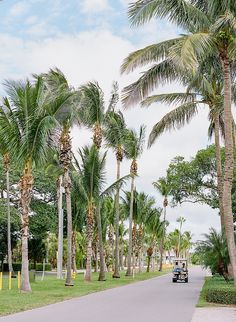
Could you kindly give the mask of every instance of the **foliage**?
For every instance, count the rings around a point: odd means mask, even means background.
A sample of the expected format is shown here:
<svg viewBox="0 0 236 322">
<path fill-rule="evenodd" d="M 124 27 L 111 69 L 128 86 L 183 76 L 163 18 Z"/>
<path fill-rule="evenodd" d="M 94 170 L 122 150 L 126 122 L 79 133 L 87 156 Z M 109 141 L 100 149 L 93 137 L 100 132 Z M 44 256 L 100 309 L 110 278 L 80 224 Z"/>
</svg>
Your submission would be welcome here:
<svg viewBox="0 0 236 322">
<path fill-rule="evenodd" d="M 205 267 L 210 269 L 213 274 L 218 273 L 224 276 L 225 279 L 228 280 L 228 271 L 229 257 L 226 238 L 223 233 L 217 233 L 216 229 L 211 228 L 209 234 L 204 234 L 205 240 L 199 241 L 196 250 L 201 262 Z"/>
<path fill-rule="evenodd" d="M 207 304 L 206 302 L 221 304 L 228 305 L 235 305 L 236 303 L 236 290 L 234 286 L 233 288 L 233 284 L 232 281 L 226 284 L 223 278 L 219 277 L 207 277 L 201 292 L 200 300 L 198 306 L 204 306 Z"/>
<path fill-rule="evenodd" d="M 1 244 L 0 251 L 0 260 L 2 263 L 7 254 L 7 236 L 6 231 L 7 233 L 7 223 L 6 206 L 2 200 L 1 199 L 0 206 L 0 246 Z M 19 237 L 20 223 L 20 219 L 17 213 L 15 208 L 11 205 L 11 235 L 12 247 L 14 248 L 16 245 L 17 241 Z"/>
</svg>

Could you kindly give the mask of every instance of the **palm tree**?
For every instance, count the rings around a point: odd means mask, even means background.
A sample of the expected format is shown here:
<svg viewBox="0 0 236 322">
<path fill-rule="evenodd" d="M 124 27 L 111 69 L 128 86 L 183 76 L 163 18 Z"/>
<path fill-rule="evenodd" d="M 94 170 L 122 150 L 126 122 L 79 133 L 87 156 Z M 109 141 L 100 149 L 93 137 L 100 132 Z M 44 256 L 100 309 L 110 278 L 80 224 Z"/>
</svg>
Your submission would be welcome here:
<svg viewBox="0 0 236 322">
<path fill-rule="evenodd" d="M 229 257 L 227 246 L 227 242 L 225 236 L 223 232 L 219 233 L 213 228 L 211 228 L 209 234 L 204 234 L 205 240 L 197 242 L 196 253 L 199 255 L 201 262 L 206 268 L 210 268 L 212 273 L 218 273 L 224 277 L 227 282 L 229 278 L 228 269 Z"/>
<path fill-rule="evenodd" d="M 116 155 L 117 167 L 117 175 L 116 177 L 118 181 L 120 178 L 120 165 L 123 160 L 124 156 L 124 135 L 126 126 L 124 118 L 121 112 L 116 113 L 114 110 L 110 110 L 106 113 L 105 122 L 106 127 L 105 130 L 105 139 L 108 147 L 113 149 Z M 115 197 L 115 233 L 116 237 L 115 248 L 115 267 L 113 275 L 113 278 L 120 278 L 119 271 L 119 215 L 120 211 L 119 206 L 120 192 L 118 187 Z"/>
<path fill-rule="evenodd" d="M 161 214 L 161 210 L 157 208 L 154 208 L 153 210 L 148 213 L 146 218 L 145 220 L 145 224 L 148 240 L 149 246 L 147 250 L 148 259 L 147 272 L 151 271 L 150 270 L 150 266 L 151 260 L 153 254 L 158 240 L 162 234 L 163 228 L 163 222 L 161 222 L 160 218 Z"/>
<path fill-rule="evenodd" d="M 234 282 L 236 287 L 236 249 L 234 239 L 234 232 L 231 195 L 233 175 L 233 141 L 231 101 L 232 101 L 232 80 L 233 74 L 231 69 L 235 60 L 236 42 L 235 43 L 236 17 L 236 9 L 234 5 L 234 1 L 230 0 L 226 3 L 219 0 L 212 2 L 205 0 L 181 0 L 177 2 L 173 0 L 167 2 L 163 0 L 139 0 L 130 5 L 129 10 L 129 16 L 132 24 L 139 25 L 144 23 L 155 17 L 167 18 L 178 26 L 184 29 L 188 33 L 180 37 L 167 41 L 157 45 L 150 46 L 144 50 L 134 53 L 128 58 L 123 66 L 123 70 L 130 71 L 139 66 L 152 61 L 157 61 L 162 58 L 162 63 L 154 66 L 140 78 L 141 79 L 128 89 L 128 96 L 134 99 L 136 91 L 137 100 L 146 95 L 155 88 L 159 81 L 158 73 L 166 64 L 165 73 L 167 82 L 177 78 L 179 67 L 186 69 L 195 69 L 199 62 L 216 53 L 219 55 L 222 67 L 224 84 L 224 109 L 225 135 L 225 148 L 226 152 L 225 169 L 223 180 L 223 207 L 225 220 L 224 221 L 230 257 L 233 269 Z"/>
<path fill-rule="evenodd" d="M 96 146 L 99 150 L 102 144 L 103 134 L 102 128 L 104 121 L 105 114 L 104 99 L 104 94 L 102 90 L 97 82 L 89 82 L 79 88 L 80 96 L 81 117 L 84 124 L 89 128 L 93 128 L 93 141 Z"/>
<path fill-rule="evenodd" d="M 9 272 L 12 272 L 13 274 L 12 257 L 11 238 L 11 220 L 10 201 L 10 180 L 9 176 L 10 168 L 10 161 L 9 154 L 6 149 L 5 152 L 3 154 L 3 158 L 4 166 L 6 174 L 6 179 L 7 197 L 7 233 L 8 251 L 8 262 Z"/>
<path fill-rule="evenodd" d="M 104 257 L 103 259 L 104 254 L 102 238 L 101 216 L 100 211 L 101 206 L 101 202 L 103 198 L 116 190 L 118 185 L 122 184 L 129 176 L 124 177 L 114 183 L 110 186 L 104 190 L 103 188 L 105 183 L 105 169 L 106 153 L 100 156 L 99 152 L 96 146 L 94 144 L 91 148 L 87 146 L 78 151 L 81 159 L 81 164 L 76 160 L 76 166 L 79 170 L 80 180 L 81 184 L 80 185 L 81 192 L 86 200 L 86 219 L 87 255 L 86 268 L 85 281 L 91 282 L 92 278 L 92 265 L 91 261 L 92 257 L 92 246 L 94 222 L 94 213 L 96 210 L 96 215 L 98 228 L 99 240 L 100 266 L 100 273 L 99 280 L 105 280 Z"/>
<path fill-rule="evenodd" d="M 160 249 L 161 253 L 159 271 L 162 271 L 163 258 L 164 246 L 165 241 L 166 219 L 166 209 L 168 205 L 168 199 L 167 199 L 170 193 L 171 189 L 171 188 L 167 180 L 167 178 L 163 177 L 158 180 L 159 181 L 153 182 L 153 184 L 154 188 L 161 194 L 164 199 L 163 201 L 164 219 L 163 223 L 164 223 L 163 235 L 161 241 L 161 245 Z"/>
<path fill-rule="evenodd" d="M 22 260 L 21 283 L 21 290 L 27 292 L 31 291 L 29 279 L 28 250 L 29 224 L 29 217 L 31 196 L 32 192 L 34 179 L 33 174 L 33 167 L 40 168 L 46 160 L 49 151 L 56 145 L 55 138 L 52 138 L 53 132 L 55 128 L 58 124 L 55 116 L 60 110 L 63 104 L 68 100 L 68 96 L 62 94 L 55 99 L 45 88 L 43 80 L 41 76 L 35 76 L 35 81 L 31 84 L 29 80 L 19 82 L 9 81 L 4 84 L 9 98 L 5 98 L 1 109 L 0 120 L 0 133 L 4 140 L 11 149 L 9 151 L 10 157 L 23 169 L 23 173 L 19 183 L 20 195 L 20 206 L 22 229 Z"/>
<path fill-rule="evenodd" d="M 177 218 L 177 222 L 181 225 L 179 227 L 179 231 L 178 246 L 178 251 L 177 255 L 178 257 L 180 256 L 181 242 L 182 235 L 181 234 L 183 224 L 186 220 L 185 218 L 180 216 L 180 217 Z"/>
<path fill-rule="evenodd" d="M 59 162 L 63 169 L 63 185 L 65 192 L 66 201 L 67 219 L 67 272 L 65 284 L 67 286 L 73 286 L 72 271 L 72 220 L 71 197 L 71 185 L 70 170 L 72 159 L 72 145 L 70 132 L 72 125 L 78 122 L 79 109 L 78 106 L 79 96 L 79 92 L 70 87 L 67 80 L 65 76 L 59 69 L 56 68 L 51 70 L 47 74 L 43 75 L 46 84 L 52 96 L 56 98 L 62 93 L 66 96 L 68 96 L 68 99 L 56 117 L 62 128 L 60 135 L 59 144 Z"/>
<path fill-rule="evenodd" d="M 57 242 L 58 240 L 57 257 L 57 278 L 59 279 L 63 279 L 63 170 L 60 164 L 59 160 L 59 156 L 56 150 L 51 157 L 49 162 L 46 168 L 46 174 L 53 178 L 52 179 L 56 181 L 57 191 L 57 200 L 58 222 L 58 237 Z"/>
<path fill-rule="evenodd" d="M 135 184 L 135 177 L 137 174 L 138 169 L 137 160 L 141 155 L 143 150 L 145 134 L 145 127 L 142 125 L 140 128 L 138 133 L 134 130 L 132 130 L 126 129 L 125 134 L 124 147 L 125 145 L 125 153 L 127 158 L 132 160 L 130 169 L 131 181 L 131 195 L 130 199 L 129 222 L 129 240 L 128 259 L 126 276 L 131 276 L 132 274 L 131 262 L 132 254 L 132 233 L 133 211 L 134 194 Z"/>
</svg>

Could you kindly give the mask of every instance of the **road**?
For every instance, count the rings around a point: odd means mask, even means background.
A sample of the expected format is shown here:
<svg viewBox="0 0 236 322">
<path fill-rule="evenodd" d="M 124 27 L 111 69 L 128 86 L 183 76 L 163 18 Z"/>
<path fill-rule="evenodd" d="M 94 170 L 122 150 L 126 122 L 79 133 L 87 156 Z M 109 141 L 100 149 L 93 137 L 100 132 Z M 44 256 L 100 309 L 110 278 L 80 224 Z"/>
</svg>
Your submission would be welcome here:
<svg viewBox="0 0 236 322">
<path fill-rule="evenodd" d="M 0 318 L 0 322 L 81 322 L 177 322 L 190 322 L 198 299 L 199 293 L 203 284 L 205 273 L 198 267 L 190 268 L 189 277 L 189 283 L 171 283 L 171 275 L 166 275 L 149 280 L 136 283 L 92 294 L 79 298 L 70 300 L 40 308 Z"/>
</svg>

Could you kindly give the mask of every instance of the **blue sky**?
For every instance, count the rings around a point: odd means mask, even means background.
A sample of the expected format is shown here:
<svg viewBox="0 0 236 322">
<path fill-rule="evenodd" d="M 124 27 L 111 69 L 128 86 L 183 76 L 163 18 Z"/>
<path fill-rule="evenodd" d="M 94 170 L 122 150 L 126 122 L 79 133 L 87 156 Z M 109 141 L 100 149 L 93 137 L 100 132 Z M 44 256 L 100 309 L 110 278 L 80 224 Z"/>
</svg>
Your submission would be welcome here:
<svg viewBox="0 0 236 322">
<path fill-rule="evenodd" d="M 130 52 L 155 42 L 170 38 L 176 37 L 179 32 L 176 28 L 165 21 L 155 20 L 146 25 L 139 28 L 130 28 L 126 12 L 129 0 L 3 0 L 0 5 L 0 84 L 7 78 L 19 79 L 28 77 L 33 73 L 42 73 L 55 66 L 59 67 L 65 74 L 70 84 L 74 86 L 78 86 L 88 81 L 97 80 L 105 93 L 105 98 L 109 97 L 112 81 L 117 80 L 121 88 L 137 79 L 139 72 L 126 76 L 120 76 L 120 67 L 124 59 Z M 207 111 L 202 110 L 192 123 L 180 131 L 164 134 L 150 150 L 146 150 L 140 161 L 137 189 L 147 192 L 157 197 L 159 203 L 161 199 L 153 189 L 152 182 L 164 175 L 169 163 L 177 154 L 189 158 L 208 144 L 207 133 L 208 124 L 207 117 Z M 181 215 L 187 218 L 185 228 L 191 230 L 195 235 L 195 240 L 202 233 L 207 231 L 210 226 L 219 227 L 219 219 L 216 212 L 205 206 L 193 205 L 185 205 L 174 209 L 169 209 L 168 219 L 172 223 L 170 227 L 174 229 L 176 218 Z M 143 123 L 147 124 L 147 133 L 149 133 L 153 125 L 171 108 L 164 105 L 150 107 L 144 110 L 138 107 L 124 112 L 129 127 L 137 127 Z M 73 132 L 73 144 L 74 150 L 86 143 L 90 142 L 91 134 L 86 131 L 80 131 L 76 128 Z M 108 181 L 112 181 L 115 172 L 113 155 L 108 154 Z M 158 88 L 159 92 L 180 91 L 178 84 L 174 84 L 168 87 Z M 122 168 L 123 174 L 127 174 L 129 170 L 129 162 L 125 161 Z M 0 86 L 0 93 L 4 93 L 4 88 Z"/>
</svg>

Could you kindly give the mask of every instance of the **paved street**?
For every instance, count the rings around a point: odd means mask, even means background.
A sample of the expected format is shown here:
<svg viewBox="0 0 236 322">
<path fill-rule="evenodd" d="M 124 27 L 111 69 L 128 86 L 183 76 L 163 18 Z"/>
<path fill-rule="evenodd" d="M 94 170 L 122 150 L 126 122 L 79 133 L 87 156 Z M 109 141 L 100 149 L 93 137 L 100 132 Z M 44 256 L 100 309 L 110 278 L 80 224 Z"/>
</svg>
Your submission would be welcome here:
<svg viewBox="0 0 236 322">
<path fill-rule="evenodd" d="M 6 317 L 0 318 L 0 322 L 91 322 L 190 322 L 198 299 L 199 293 L 203 284 L 205 273 L 199 267 L 190 269 L 189 278 L 189 283 L 171 283 L 171 275 L 162 276 L 149 280 L 93 294 L 79 298 L 51 305 L 38 309 L 21 313 Z"/>
</svg>

